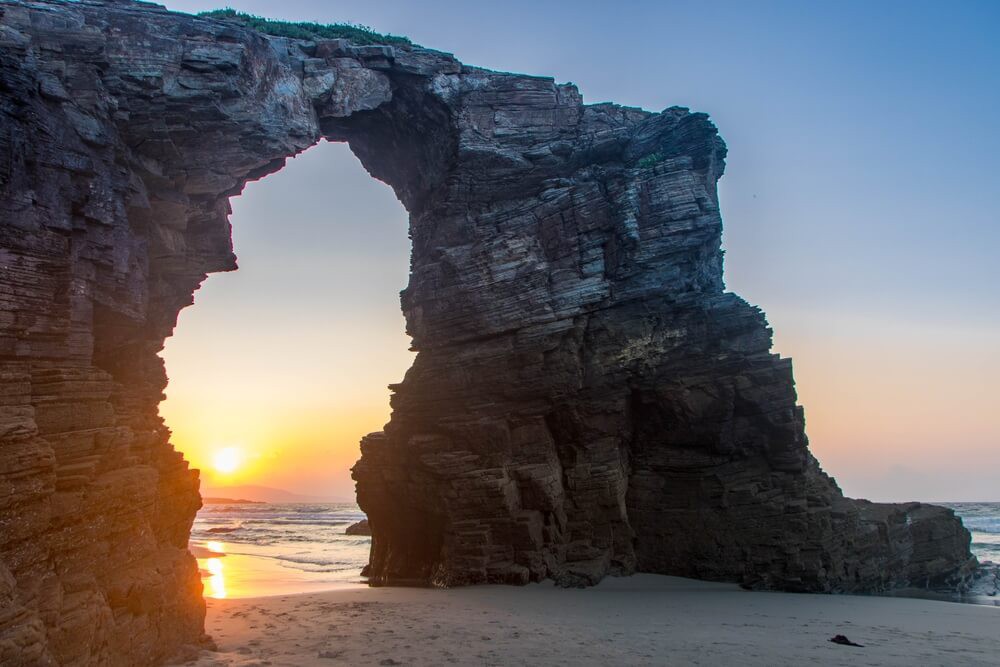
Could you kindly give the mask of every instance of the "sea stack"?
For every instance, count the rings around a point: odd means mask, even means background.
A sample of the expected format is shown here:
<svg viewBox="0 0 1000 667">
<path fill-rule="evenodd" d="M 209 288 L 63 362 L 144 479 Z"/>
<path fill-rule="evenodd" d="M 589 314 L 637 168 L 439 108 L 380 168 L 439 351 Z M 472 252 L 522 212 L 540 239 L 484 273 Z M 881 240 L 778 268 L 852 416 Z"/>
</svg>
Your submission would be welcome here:
<svg viewBox="0 0 1000 667">
<path fill-rule="evenodd" d="M 545 78 L 466 67 L 449 54 L 405 44 L 371 45 L 265 36 L 237 23 L 173 13 L 153 4 L 91 0 L 75 3 L 12 0 L 0 4 L 0 448 L 0 664 L 154 664 L 202 638 L 204 609 L 198 572 L 186 542 L 199 501 L 197 475 L 173 448 L 157 409 L 167 380 L 158 352 L 206 274 L 234 269 L 228 199 L 319 140 L 346 141 L 372 176 L 389 184 L 410 214 L 413 271 L 401 302 L 418 357 L 402 382 L 392 386 L 393 417 L 384 431 L 366 436 L 354 473 L 360 505 L 371 521 L 371 580 L 445 585 L 550 580 L 574 586 L 640 571 L 735 581 L 750 587 L 823 592 L 878 592 L 901 586 L 962 587 L 973 565 L 968 534 L 951 510 L 923 504 L 881 505 L 847 499 L 810 454 L 789 360 L 774 355 L 765 315 L 723 286 L 718 183 L 727 149 L 707 115 L 678 107 L 657 113 L 610 104 L 585 105 L 576 87 Z"/>
<path fill-rule="evenodd" d="M 370 525 L 367 519 L 363 519 L 353 524 L 352 524 L 345 529 L 345 534 L 356 536 L 371 536 L 371 530 Z"/>
</svg>

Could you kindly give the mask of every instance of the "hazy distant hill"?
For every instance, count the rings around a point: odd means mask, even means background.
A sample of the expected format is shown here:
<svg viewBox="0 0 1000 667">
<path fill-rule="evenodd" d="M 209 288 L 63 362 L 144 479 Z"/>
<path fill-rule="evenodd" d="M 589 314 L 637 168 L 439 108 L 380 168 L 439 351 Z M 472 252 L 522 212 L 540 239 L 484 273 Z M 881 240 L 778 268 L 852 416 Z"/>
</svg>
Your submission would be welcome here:
<svg viewBox="0 0 1000 667">
<path fill-rule="evenodd" d="M 259 501 L 255 501 L 247 499 L 222 497 L 216 496 L 202 496 L 202 501 L 204 505 L 213 504 L 264 504 Z"/>
<path fill-rule="evenodd" d="M 203 487 L 200 494 L 204 497 L 233 498 L 244 499 L 258 502 L 277 503 L 311 503 L 334 502 L 353 502 L 353 499 L 330 496 L 313 496 L 296 494 L 285 490 L 253 485 L 236 485 L 221 487 Z"/>
</svg>

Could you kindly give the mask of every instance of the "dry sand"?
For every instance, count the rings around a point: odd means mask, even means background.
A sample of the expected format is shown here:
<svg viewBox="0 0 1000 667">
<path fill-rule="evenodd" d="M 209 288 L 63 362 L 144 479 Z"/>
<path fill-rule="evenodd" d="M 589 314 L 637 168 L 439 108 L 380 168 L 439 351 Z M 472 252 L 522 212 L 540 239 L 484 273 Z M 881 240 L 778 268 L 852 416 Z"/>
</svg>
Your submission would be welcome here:
<svg viewBox="0 0 1000 667">
<path fill-rule="evenodd" d="M 456 589 L 356 588 L 318 593 L 235 600 L 208 600 L 207 630 L 218 644 L 218 652 L 202 652 L 198 666 L 467 665 L 904 665 L 908 667 L 935 665 L 1000 665 L 1000 608 L 914 599 L 749 592 L 734 586 L 650 574 L 621 579 L 608 579 L 595 588 L 565 590 L 544 583 L 525 587 L 484 586 Z M 838 646 L 827 640 L 840 633 L 865 647 Z"/>
</svg>

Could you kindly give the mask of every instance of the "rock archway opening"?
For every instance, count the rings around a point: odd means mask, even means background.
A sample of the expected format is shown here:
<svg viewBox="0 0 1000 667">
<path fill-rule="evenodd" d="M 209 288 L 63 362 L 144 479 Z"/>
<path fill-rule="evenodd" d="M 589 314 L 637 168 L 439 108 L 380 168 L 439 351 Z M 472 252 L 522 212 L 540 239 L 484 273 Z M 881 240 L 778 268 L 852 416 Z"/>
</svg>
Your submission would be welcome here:
<svg viewBox="0 0 1000 667">
<path fill-rule="evenodd" d="M 232 200 L 233 244 L 240 270 L 210 275 L 195 294 L 195 304 L 181 311 L 177 327 L 162 353 L 170 381 L 160 411 L 172 433 L 171 441 L 201 473 L 202 496 L 233 496 L 226 488 L 253 486 L 277 487 L 305 497 L 352 501 L 355 489 L 348 470 L 358 458 L 360 437 L 381 427 L 389 419 L 389 384 L 398 382 L 412 362 L 398 295 L 407 283 L 410 249 L 405 211 L 389 187 L 370 176 L 345 144 L 323 141 L 288 161 L 281 170 L 251 183 Z M 217 461 L 221 453 L 233 452 L 228 461 Z"/>
</svg>

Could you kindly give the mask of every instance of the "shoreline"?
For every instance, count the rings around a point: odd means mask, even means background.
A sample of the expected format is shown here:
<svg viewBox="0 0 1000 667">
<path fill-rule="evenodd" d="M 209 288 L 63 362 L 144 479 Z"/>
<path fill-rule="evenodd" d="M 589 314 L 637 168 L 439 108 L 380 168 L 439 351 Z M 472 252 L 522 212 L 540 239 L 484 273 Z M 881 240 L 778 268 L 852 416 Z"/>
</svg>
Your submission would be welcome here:
<svg viewBox="0 0 1000 667">
<path fill-rule="evenodd" d="M 589 589 L 562 589 L 548 583 L 523 586 L 480 586 L 450 589 L 377 587 L 355 587 L 320 592 L 237 599 L 208 599 L 206 629 L 219 649 L 182 656 L 200 667 L 481 664 L 628 665 L 698 664 L 785 665 L 995 665 L 1000 652 L 1000 608 L 903 597 L 834 595 L 746 591 L 735 585 L 640 573 L 626 578 L 611 578 Z M 863 647 L 840 646 L 828 640 L 841 633 Z"/>
<path fill-rule="evenodd" d="M 349 577 L 313 579 L 315 575 L 327 575 L 331 573 L 289 569 L 284 563 L 287 557 L 275 554 L 255 554 L 237 551 L 231 552 L 220 542 L 192 542 L 188 548 L 198 561 L 207 598 L 226 599 L 251 599 L 324 592 L 353 588 L 412 587 L 399 584 L 385 585 L 373 585 L 360 575 L 360 568 Z M 860 597 L 877 597 L 911 599 L 1000 607 L 1000 564 L 987 561 L 980 563 L 971 589 L 963 594 L 917 588 L 899 589 L 883 593 L 853 594 L 834 593 L 821 595 L 854 595 Z M 213 568 L 210 561 L 224 559 Z M 434 588 L 415 584 L 414 588 Z M 233 572 L 228 564 L 238 565 Z M 283 576 L 294 572 L 300 576 Z M 261 586 L 260 581 L 266 581 L 267 585 Z M 545 585 L 553 583 L 547 581 L 540 584 Z M 226 585 L 227 581 L 236 585 Z"/>
</svg>

